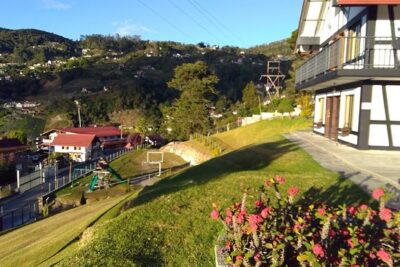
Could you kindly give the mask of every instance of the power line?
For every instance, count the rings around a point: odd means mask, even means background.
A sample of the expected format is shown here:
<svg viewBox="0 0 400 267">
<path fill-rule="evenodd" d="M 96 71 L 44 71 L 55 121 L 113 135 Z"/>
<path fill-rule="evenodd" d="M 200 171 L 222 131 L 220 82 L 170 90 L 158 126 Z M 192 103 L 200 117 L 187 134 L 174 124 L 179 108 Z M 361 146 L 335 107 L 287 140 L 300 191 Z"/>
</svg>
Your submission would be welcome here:
<svg viewBox="0 0 400 267">
<path fill-rule="evenodd" d="M 216 22 L 216 24 L 220 25 L 221 28 L 227 32 L 228 32 L 236 39 L 241 42 L 243 42 L 243 41 L 240 36 L 237 35 L 232 31 L 223 23 L 216 17 L 199 3 L 195 0 L 189 0 L 192 2 L 196 5 L 208 15 L 212 20 Z"/>
<path fill-rule="evenodd" d="M 155 10 L 146 4 L 141 0 L 137 0 L 138 2 L 146 8 L 150 10 L 152 12 L 157 16 L 163 20 L 173 28 L 184 36 L 186 36 L 184 37 L 191 36 L 187 34 L 178 27 L 175 25 L 170 21 Z"/>
<path fill-rule="evenodd" d="M 203 30 L 209 34 L 213 35 L 214 37 L 220 41 L 222 40 L 218 37 L 218 36 L 211 32 L 203 25 L 191 16 L 183 9 L 177 5 L 172 0 L 168 0 L 169 3 L 182 13 L 192 21 L 198 26 L 203 29 Z"/>
<path fill-rule="evenodd" d="M 229 39 L 234 41 L 230 36 L 226 34 L 222 28 L 216 23 L 212 20 L 210 20 L 209 15 L 202 10 L 194 1 L 190 0 L 189 1 L 189 2 L 200 14 L 218 30 Z"/>
</svg>

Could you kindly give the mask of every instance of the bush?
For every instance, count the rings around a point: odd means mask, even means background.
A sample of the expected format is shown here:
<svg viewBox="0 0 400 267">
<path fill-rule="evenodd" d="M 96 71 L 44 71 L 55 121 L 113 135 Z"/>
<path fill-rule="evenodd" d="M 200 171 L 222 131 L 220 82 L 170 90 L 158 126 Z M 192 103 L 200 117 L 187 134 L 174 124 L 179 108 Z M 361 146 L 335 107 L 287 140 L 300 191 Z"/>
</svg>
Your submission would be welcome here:
<svg viewBox="0 0 400 267">
<path fill-rule="evenodd" d="M 218 219 L 224 224 L 224 241 L 219 252 L 225 254 L 227 263 L 236 266 L 400 266 L 400 257 L 399 253 L 400 241 L 400 213 L 385 208 L 386 195 L 380 187 L 373 192 L 373 197 L 381 202 L 379 210 L 375 210 L 365 205 L 348 207 L 344 205 L 337 208 L 328 207 L 324 204 L 307 206 L 293 203 L 299 192 L 299 188 L 293 187 L 289 188 L 285 197 L 279 189 L 280 184 L 284 184 L 285 180 L 279 176 L 267 181 L 260 187 L 259 196 L 252 210 L 246 210 L 247 193 L 245 193 L 242 201 L 225 210 L 226 215 L 222 215 L 215 204 L 211 215 L 213 219 Z"/>
</svg>

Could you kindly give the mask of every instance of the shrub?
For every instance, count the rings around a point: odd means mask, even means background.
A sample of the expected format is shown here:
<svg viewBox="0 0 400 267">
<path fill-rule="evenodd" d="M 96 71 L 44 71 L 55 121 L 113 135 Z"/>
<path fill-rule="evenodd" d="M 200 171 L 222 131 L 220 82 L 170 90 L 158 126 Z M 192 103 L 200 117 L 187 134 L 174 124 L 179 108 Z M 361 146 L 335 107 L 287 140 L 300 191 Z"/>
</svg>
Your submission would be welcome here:
<svg viewBox="0 0 400 267">
<path fill-rule="evenodd" d="M 247 192 L 246 191 L 241 202 L 237 203 L 226 209 L 224 216 L 214 203 L 211 217 L 222 222 L 224 226 L 223 242 L 219 252 L 225 254 L 227 263 L 236 266 L 400 266 L 400 257 L 399 253 L 400 241 L 400 214 L 384 207 L 386 196 L 383 190 L 379 188 L 374 191 L 373 197 L 381 202 L 379 210 L 375 210 L 366 205 L 354 206 L 348 206 L 344 205 L 337 208 L 329 207 L 324 204 L 299 205 L 294 202 L 299 192 L 298 188 L 292 187 L 287 190 L 287 194 L 283 194 L 279 189 L 280 185 L 285 183 L 284 178 L 279 176 L 265 181 L 264 185 L 260 187 L 259 195 L 250 211 L 246 209 Z"/>
</svg>

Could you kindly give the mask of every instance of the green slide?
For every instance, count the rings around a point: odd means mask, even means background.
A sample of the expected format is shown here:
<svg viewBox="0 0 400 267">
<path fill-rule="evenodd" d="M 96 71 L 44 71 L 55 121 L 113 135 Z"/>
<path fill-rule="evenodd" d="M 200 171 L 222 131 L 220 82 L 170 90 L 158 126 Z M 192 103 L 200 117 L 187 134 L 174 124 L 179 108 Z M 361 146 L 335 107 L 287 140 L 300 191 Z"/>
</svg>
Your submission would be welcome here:
<svg viewBox="0 0 400 267">
<path fill-rule="evenodd" d="M 120 181 L 124 181 L 120 175 L 115 170 L 109 166 L 108 166 L 107 170 L 115 177 Z"/>
<path fill-rule="evenodd" d="M 90 186 L 88 190 L 88 192 L 93 192 L 93 191 L 98 179 L 98 176 L 96 175 L 95 174 L 91 181 Z"/>
</svg>

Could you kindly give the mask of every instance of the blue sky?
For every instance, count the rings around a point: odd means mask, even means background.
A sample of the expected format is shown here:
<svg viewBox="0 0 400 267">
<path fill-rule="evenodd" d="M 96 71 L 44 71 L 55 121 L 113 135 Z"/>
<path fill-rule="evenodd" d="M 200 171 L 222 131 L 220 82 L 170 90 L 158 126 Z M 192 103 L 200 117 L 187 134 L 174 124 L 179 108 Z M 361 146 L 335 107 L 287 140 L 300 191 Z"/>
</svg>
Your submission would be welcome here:
<svg viewBox="0 0 400 267">
<path fill-rule="evenodd" d="M 75 40 L 79 39 L 81 35 L 97 33 L 102 34 L 140 35 L 142 39 L 151 40 L 169 40 L 187 43 L 197 43 L 201 41 L 211 44 L 247 47 L 270 42 L 288 37 L 293 30 L 297 28 L 302 2 L 301 0 L 152 0 L 4 0 L 1 4 L 0 27 L 15 29 L 28 28 L 34 28 L 56 33 Z"/>
</svg>

